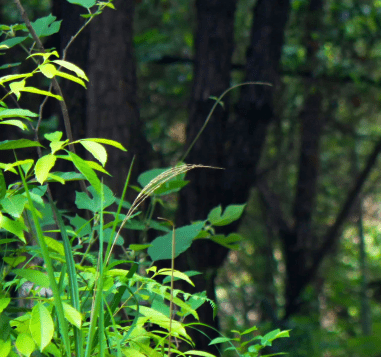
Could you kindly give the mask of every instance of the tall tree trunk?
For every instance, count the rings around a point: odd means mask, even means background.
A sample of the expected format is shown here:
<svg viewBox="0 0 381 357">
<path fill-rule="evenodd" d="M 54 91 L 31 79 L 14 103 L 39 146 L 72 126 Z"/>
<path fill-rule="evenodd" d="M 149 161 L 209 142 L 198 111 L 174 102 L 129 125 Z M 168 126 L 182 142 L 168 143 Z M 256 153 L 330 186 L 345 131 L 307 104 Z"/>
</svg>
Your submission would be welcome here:
<svg viewBox="0 0 381 357">
<path fill-rule="evenodd" d="M 137 85 L 135 61 L 133 47 L 133 30 L 134 0 L 117 0 L 114 2 L 117 12 L 107 7 L 100 17 L 95 18 L 90 27 L 90 40 L 88 64 L 88 74 L 90 81 L 87 93 L 87 106 L 86 137 L 90 138 L 95 137 L 106 138 L 118 141 L 128 149 L 127 153 L 108 146 L 108 161 L 106 168 L 113 178 L 106 177 L 105 182 L 117 196 L 121 195 L 133 156 L 136 155 L 131 183 L 137 175 L 145 170 L 149 165 L 148 155 L 152 150 L 143 134 L 137 101 Z"/>
<path fill-rule="evenodd" d="M 298 310 L 300 303 L 297 287 L 304 278 L 311 261 L 311 256 L 317 243 L 313 233 L 312 221 L 315 205 L 316 191 L 320 159 L 319 143 L 323 125 L 324 124 L 321 107 L 322 103 L 322 94 L 315 81 L 310 80 L 305 83 L 307 96 L 305 100 L 305 105 L 300 117 L 301 127 L 301 141 L 299 165 L 299 173 L 294 204 L 294 224 L 291 231 L 286 234 L 281 235 L 284 247 L 286 266 L 286 317 Z M 317 59 L 315 55 L 318 45 L 314 40 L 315 34 L 321 30 L 321 25 L 323 5 L 323 0 L 311 0 L 306 18 L 306 35 L 307 57 L 310 68 L 314 68 L 317 64 Z"/>
<path fill-rule="evenodd" d="M 197 25 L 194 74 L 194 80 L 190 103 L 189 123 L 187 129 L 187 145 L 191 143 L 199 131 L 214 103 L 210 96 L 218 96 L 229 87 L 230 80 L 231 58 L 233 50 L 234 16 L 236 5 L 236 0 L 196 0 L 197 14 Z M 199 169 L 189 172 L 189 178 L 192 183 L 181 192 L 177 223 L 180 227 L 193 221 L 206 218 L 209 211 L 214 207 L 221 203 L 223 194 L 223 185 L 221 170 Z M 196 277 L 194 281 L 198 292 L 206 290 L 209 298 L 215 299 L 214 279 L 216 275 L 216 268 L 220 266 L 226 254 L 225 250 L 209 242 L 196 242 L 187 253 L 187 258 L 181 257 L 176 262 L 178 270 L 197 270 L 203 272 L 203 276 Z M 224 132 L 228 116 L 228 99 L 224 98 L 225 110 L 219 105 L 210 122 L 186 159 L 187 163 L 193 163 L 224 167 L 225 163 L 224 152 Z M 197 349 L 212 353 L 216 352 L 215 347 L 208 346 L 210 340 L 201 334 L 193 334 Z M 217 326 L 212 316 L 212 309 L 206 304 L 199 309 L 199 314 L 201 321 L 212 326 Z M 216 333 L 209 329 L 204 331 L 213 339 Z"/>
<path fill-rule="evenodd" d="M 224 206 L 234 203 L 244 203 L 255 180 L 255 174 L 267 129 L 273 118 L 272 89 L 261 86 L 247 86 L 242 89 L 235 120 L 228 121 L 227 112 L 220 107 L 186 160 L 192 163 L 200 163 L 227 168 L 224 172 L 209 170 L 194 171 L 189 175 L 192 182 L 183 192 L 180 200 L 179 225 L 187 224 L 191 221 L 206 218 L 209 211 L 220 203 Z M 195 71 L 188 130 L 188 143 L 193 139 L 203 123 L 213 103 L 207 101 L 210 95 L 219 96 L 229 85 L 229 77 L 233 44 L 233 15 L 236 3 L 232 1 L 219 1 L 210 0 L 196 3 L 198 12 L 198 25 L 196 43 Z M 257 81 L 262 80 L 272 82 L 277 80 L 277 69 L 280 57 L 289 7 L 289 1 L 271 0 L 260 0 L 256 2 L 250 45 L 247 53 L 246 76 L 245 81 Z M 196 287 L 200 290 L 206 290 L 210 298 L 216 299 L 214 279 L 217 271 L 229 251 L 210 242 L 196 241 L 186 254 L 186 258 L 178 259 L 178 266 L 183 270 L 194 269 L 204 273 L 195 279 Z M 200 312 L 204 322 L 218 328 L 218 321 L 212 321 L 211 309 L 206 306 Z M 214 352 L 208 345 L 208 340 L 202 336 L 196 340 L 198 349 Z M 226 234 L 237 229 L 238 222 L 221 231 Z"/>
</svg>

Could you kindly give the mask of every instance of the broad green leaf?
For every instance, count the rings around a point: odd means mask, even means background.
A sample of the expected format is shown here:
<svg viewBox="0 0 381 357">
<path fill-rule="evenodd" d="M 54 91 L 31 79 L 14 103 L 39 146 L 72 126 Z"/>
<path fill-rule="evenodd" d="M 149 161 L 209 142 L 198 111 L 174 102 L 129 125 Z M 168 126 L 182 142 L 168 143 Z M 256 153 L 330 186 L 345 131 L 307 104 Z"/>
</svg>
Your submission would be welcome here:
<svg viewBox="0 0 381 357">
<path fill-rule="evenodd" d="M 148 318 L 150 322 L 156 324 L 165 329 L 169 331 L 170 322 L 169 318 L 163 314 L 149 307 L 140 305 L 139 308 L 139 313 Z M 186 332 L 185 327 L 178 321 L 172 319 L 172 333 L 174 334 L 181 335 L 187 339 L 191 339 Z M 128 307 L 136 311 L 136 306 L 134 305 Z"/>
<path fill-rule="evenodd" d="M 49 345 L 44 348 L 43 353 L 46 354 L 48 353 L 54 356 L 55 357 L 62 357 L 62 355 L 60 351 L 54 343 L 50 343 Z"/>
<path fill-rule="evenodd" d="M 0 70 L 5 69 L 7 69 L 15 67 L 20 66 L 22 62 L 15 62 L 13 63 L 8 63 L 0 66 Z"/>
<path fill-rule="evenodd" d="M 96 162 L 92 161 L 86 161 L 87 164 L 93 169 L 99 171 L 108 175 L 111 176 L 111 174 L 107 171 L 100 165 Z"/>
<path fill-rule="evenodd" d="M 35 342 L 41 351 L 50 343 L 53 336 L 54 330 L 54 326 L 52 318 L 47 308 L 43 304 L 39 303 L 33 307 L 30 321 L 29 326 L 31 334 Z"/>
<path fill-rule="evenodd" d="M 107 161 L 107 152 L 103 145 L 100 144 L 96 142 L 85 140 L 87 141 L 81 141 L 81 143 L 84 147 L 87 150 L 99 161 L 101 162 L 102 166 L 106 166 L 105 165 Z"/>
<path fill-rule="evenodd" d="M 63 67 L 64 67 L 69 70 L 75 72 L 76 75 L 81 78 L 87 81 L 89 81 L 89 80 L 86 75 L 86 73 L 80 68 L 74 64 L 66 61 L 58 60 L 51 61 Z"/>
<path fill-rule="evenodd" d="M 9 84 L 9 86 L 12 92 L 16 95 L 17 99 L 21 98 L 20 97 L 20 91 L 24 89 L 25 87 L 25 80 L 20 80 L 22 81 L 16 81 Z"/>
<path fill-rule="evenodd" d="M 47 275 L 37 270 L 27 269 L 14 269 L 10 271 L 30 281 L 38 286 L 47 288 L 51 286 L 50 285 L 49 279 Z"/>
<path fill-rule="evenodd" d="M 219 235 L 211 236 L 210 239 L 218 244 L 219 244 L 229 249 L 238 250 L 240 247 L 237 243 L 243 240 L 243 237 L 237 233 L 230 233 L 227 237 L 223 235 Z"/>
<path fill-rule="evenodd" d="M 55 21 L 56 17 L 51 14 L 50 15 L 40 18 L 33 22 L 31 24 L 36 33 L 39 38 L 49 36 L 59 31 L 61 22 L 63 20 L 57 21 Z"/>
<path fill-rule="evenodd" d="M 68 139 L 64 141 L 53 141 L 49 144 L 51 148 L 52 154 L 54 154 L 58 151 L 64 148 L 68 142 L 69 141 Z"/>
<path fill-rule="evenodd" d="M 36 347 L 35 343 L 29 333 L 22 333 L 17 336 L 17 338 L 15 344 L 19 352 L 23 355 L 29 357 Z"/>
<path fill-rule="evenodd" d="M 21 89 L 21 91 L 26 92 L 35 93 L 33 94 L 38 94 L 46 96 L 49 96 L 57 99 L 58 100 L 62 101 L 63 99 L 61 96 L 57 95 L 54 94 L 48 91 L 38 89 L 34 87 L 25 87 Z"/>
<path fill-rule="evenodd" d="M 221 206 L 215 207 L 217 208 L 212 209 L 208 216 L 208 220 L 212 225 L 217 226 L 222 226 L 227 225 L 239 219 L 241 216 L 246 205 L 247 204 L 244 204 L 240 205 L 228 205 L 223 214 L 221 214 L 222 210 Z"/>
<path fill-rule="evenodd" d="M 1 164 L 2 168 L 6 171 L 10 171 L 15 172 L 14 167 L 23 166 L 34 163 L 32 159 L 26 159 L 28 160 L 23 160 L 15 162 L 16 163 L 8 164 Z"/>
<path fill-rule="evenodd" d="M 81 328 L 82 322 L 82 316 L 75 308 L 68 304 L 63 302 L 63 306 L 65 317 L 68 321 L 79 329 Z"/>
<path fill-rule="evenodd" d="M 20 219 L 16 220 L 12 220 L 9 218 L 5 216 L 0 212 L 0 228 L 2 228 L 7 231 L 13 234 L 26 244 L 26 241 L 24 235 L 24 231 L 26 228 L 25 226 Z"/>
<path fill-rule="evenodd" d="M 128 151 L 118 142 L 113 140 L 101 138 L 87 138 L 89 139 L 84 139 L 79 141 L 88 141 L 97 142 L 99 143 L 108 145 L 113 146 L 123 151 Z"/>
<path fill-rule="evenodd" d="M 77 155 L 71 152 L 68 152 L 68 154 L 72 160 L 73 163 L 76 167 L 86 178 L 89 182 L 94 188 L 97 192 L 99 195 L 101 192 L 101 183 L 98 177 L 88 163 Z"/>
<path fill-rule="evenodd" d="M 0 340 L 0 357 L 7 357 L 11 350 L 11 340 L 9 339 L 5 341 L 1 339 Z"/>
<path fill-rule="evenodd" d="M 9 125 L 15 126 L 21 129 L 22 130 L 27 130 L 28 128 L 22 121 L 18 120 L 3 120 L 5 121 L 0 121 L 0 124 Z"/>
<path fill-rule="evenodd" d="M 14 267 L 18 266 L 18 265 L 26 260 L 26 257 L 21 255 L 22 256 L 18 255 L 20 256 L 8 257 L 3 257 L 3 259 L 9 266 Z"/>
<path fill-rule="evenodd" d="M 95 5 L 96 4 L 96 0 L 66 0 L 70 3 L 79 5 L 84 7 L 88 9 Z"/>
<path fill-rule="evenodd" d="M 20 139 L 18 140 L 6 140 L 2 142 L 0 142 L 0 150 L 6 150 L 24 148 L 35 147 L 40 146 L 38 147 L 43 147 L 39 142 L 26 139 Z"/>
<path fill-rule="evenodd" d="M 43 74 L 48 78 L 52 78 L 57 74 L 57 70 L 56 68 L 53 64 L 47 63 L 48 64 L 43 64 L 38 67 Z"/>
<path fill-rule="evenodd" d="M 77 83 L 81 85 L 86 89 L 87 88 L 86 85 L 83 80 L 70 74 L 64 72 L 58 71 L 55 72 L 56 76 L 59 76 L 67 79 Z"/>
<path fill-rule="evenodd" d="M 10 298 L 6 298 L 2 297 L 4 298 L 0 298 L 0 315 L 1 313 L 9 304 L 11 300 Z"/>
<path fill-rule="evenodd" d="M 242 332 L 241 331 L 241 335 L 249 334 L 250 333 L 254 331 L 256 331 L 259 329 L 255 326 L 254 326 L 250 328 L 245 330 Z"/>
<path fill-rule="evenodd" d="M 63 133 L 60 131 L 56 131 L 54 132 L 45 134 L 44 137 L 48 140 L 52 142 L 59 141 L 62 137 Z"/>
<path fill-rule="evenodd" d="M 0 199 L 4 198 L 6 194 L 7 191 L 5 179 L 3 173 L 1 169 L 0 171 Z"/>
<path fill-rule="evenodd" d="M 38 114 L 32 112 L 28 110 L 16 108 L 12 109 L 5 109 L 0 111 L 0 118 L 5 118 L 24 117 L 38 117 Z"/>
<path fill-rule="evenodd" d="M 32 74 L 30 73 L 25 73 L 23 74 L 17 74 L 4 76 L 0 78 L 0 84 L 2 84 L 6 82 L 12 81 L 21 78 L 27 78 L 32 76 Z"/>
<path fill-rule="evenodd" d="M 50 171 L 54 166 L 56 161 L 56 156 L 52 155 L 53 154 L 48 154 L 38 159 L 35 166 L 35 173 L 37 181 L 41 184 L 43 184 L 47 178 Z"/>
<path fill-rule="evenodd" d="M 101 205 L 101 198 L 99 194 L 95 190 L 92 186 L 87 188 L 93 197 L 92 199 L 86 194 L 82 192 L 76 192 L 76 197 L 75 202 L 76 206 L 80 209 L 87 209 L 95 213 L 100 211 L 103 206 L 103 210 L 115 202 L 115 199 L 112 192 L 110 188 L 103 184 L 103 205 Z"/>
<path fill-rule="evenodd" d="M 208 344 L 211 345 L 221 343 L 223 343 L 228 342 L 232 340 L 231 338 L 223 337 L 219 337 L 214 339 Z"/>
<path fill-rule="evenodd" d="M 163 268 L 165 269 L 161 269 L 158 271 L 158 275 L 163 275 L 172 276 L 173 274 L 174 278 L 176 278 L 187 281 L 190 285 L 195 286 L 193 282 L 191 281 L 187 275 L 179 271 L 175 270 L 174 270 L 172 275 L 172 270 L 168 268 Z"/>
<path fill-rule="evenodd" d="M 64 180 L 60 177 L 53 174 L 54 173 L 49 173 L 47 180 L 47 182 L 53 182 L 55 181 L 60 183 L 64 185 L 65 184 L 65 180 Z"/>
<path fill-rule="evenodd" d="M 198 223 L 182 227 L 175 230 L 175 257 L 187 250 L 190 246 L 193 240 L 203 228 L 206 222 L 200 222 Z M 148 253 L 153 261 L 168 259 L 172 259 L 172 232 L 157 238 L 152 241 L 151 245 L 148 249 Z"/>
<path fill-rule="evenodd" d="M 1 42 L 0 41 L 0 46 L 4 46 L 4 45 L 8 47 L 9 48 L 11 48 L 21 43 L 25 40 L 27 39 L 27 35 L 26 37 L 14 37 Z"/>
<path fill-rule="evenodd" d="M 127 357 L 146 357 L 146 355 L 131 347 L 126 347 L 128 348 L 122 348 L 121 350 L 124 356 Z"/>
<path fill-rule="evenodd" d="M 89 81 L 89 80 L 84 71 L 80 68 L 72 63 L 66 61 L 60 60 L 55 60 L 51 62 L 53 62 L 56 63 L 61 66 L 72 71 L 76 73 L 77 76 L 87 81 Z"/>
<path fill-rule="evenodd" d="M 21 316 L 14 319 L 10 321 L 10 326 L 15 329 L 14 330 L 20 334 L 21 333 L 29 333 L 29 326 L 30 318 L 30 314 L 25 314 Z"/>
<path fill-rule="evenodd" d="M 4 211 L 9 214 L 13 217 L 15 218 L 19 218 L 22 214 L 24 210 L 24 208 L 27 203 L 27 199 L 24 195 L 20 194 L 16 194 L 18 195 L 9 196 L 4 198 L 0 200 L 0 204 L 2 205 Z"/>
<path fill-rule="evenodd" d="M 44 236 L 44 239 L 47 246 L 52 250 L 63 256 L 65 255 L 63 243 L 56 240 L 48 236 Z"/>
</svg>

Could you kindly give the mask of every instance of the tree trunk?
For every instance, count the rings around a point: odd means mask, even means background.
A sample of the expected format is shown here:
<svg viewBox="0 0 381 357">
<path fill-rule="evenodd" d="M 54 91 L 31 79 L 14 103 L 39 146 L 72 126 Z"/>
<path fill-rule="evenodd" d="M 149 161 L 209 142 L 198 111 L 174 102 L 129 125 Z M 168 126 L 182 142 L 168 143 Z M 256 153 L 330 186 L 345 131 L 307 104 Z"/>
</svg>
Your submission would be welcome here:
<svg viewBox="0 0 381 357">
<path fill-rule="evenodd" d="M 242 204 L 248 199 L 249 191 L 255 180 L 255 173 L 268 127 L 273 118 L 272 99 L 273 89 L 262 86 L 245 86 L 242 90 L 235 120 L 228 120 L 227 109 L 223 110 L 220 106 L 187 159 L 191 163 L 199 163 L 227 168 L 224 172 L 211 170 L 192 171 L 189 177 L 192 183 L 181 193 L 178 224 L 183 225 L 198 219 L 206 219 L 209 211 L 217 205 Z M 196 3 L 198 12 L 198 27 L 197 32 L 194 83 L 190 108 L 190 116 L 187 134 L 188 144 L 192 141 L 202 125 L 213 103 L 207 99 L 212 95 L 219 96 L 229 85 L 229 76 L 231 65 L 231 55 L 233 47 L 233 16 L 236 3 L 232 1 L 217 1 L 210 0 Z M 289 7 L 289 1 L 271 0 L 260 0 L 256 2 L 250 45 L 247 55 L 246 74 L 246 81 L 257 81 L 262 80 L 272 82 L 277 80 L 277 69 L 280 57 Z M 181 270 L 196 269 L 204 274 L 194 279 L 197 290 L 206 290 L 209 298 L 216 299 L 214 279 L 217 270 L 222 264 L 228 250 L 211 242 L 196 241 L 186 253 L 186 258 L 180 257 L 177 267 Z M 213 321 L 211 309 L 205 305 L 199 310 L 203 322 L 218 328 L 218 321 Z M 210 348 L 208 339 L 202 336 L 196 340 L 196 347 L 212 353 L 216 350 Z M 219 231 L 226 234 L 237 229 L 238 222 Z M 216 335 L 209 333 L 212 338 Z"/>
<path fill-rule="evenodd" d="M 87 104 L 86 137 L 91 138 L 95 137 L 112 139 L 121 143 L 128 151 L 127 153 L 108 146 L 108 161 L 106 168 L 113 178 L 106 177 L 105 182 L 117 196 L 121 195 L 133 156 L 136 155 L 131 183 L 133 183 L 135 178 L 147 168 L 149 163 L 148 156 L 152 150 L 143 134 L 137 101 L 137 84 L 135 62 L 133 47 L 133 24 L 134 0 L 115 0 L 116 11 L 106 7 L 101 16 L 94 19 L 90 27 L 90 41 L 88 63 L 88 76 L 90 80 L 87 93 Z"/>
<path fill-rule="evenodd" d="M 204 123 L 214 103 L 210 96 L 220 96 L 229 86 L 230 80 L 231 58 L 233 50 L 234 16 L 236 5 L 236 0 L 197 0 L 196 4 L 197 10 L 197 25 L 194 74 L 194 80 L 190 103 L 189 123 L 187 129 L 187 146 L 192 142 Z M 188 177 L 192 183 L 181 191 L 177 224 L 181 226 L 186 225 L 195 220 L 206 219 L 209 211 L 214 207 L 221 203 L 223 195 L 223 183 L 221 170 L 207 169 L 198 169 L 190 172 Z M 177 260 L 177 270 L 200 270 L 204 275 L 193 278 L 197 291 L 206 290 L 209 298 L 215 300 L 214 280 L 216 272 L 226 254 L 226 250 L 210 242 L 194 242 L 186 254 L 186 258 L 182 256 Z M 221 106 L 217 107 L 210 122 L 186 159 L 188 163 L 202 164 L 220 167 L 224 167 L 225 163 L 224 152 L 224 133 L 228 116 L 228 98 L 224 98 L 225 110 Z M 208 346 L 210 339 L 198 333 L 192 334 L 197 349 L 212 353 L 216 352 L 215 347 Z M 212 310 L 209 305 L 205 304 L 198 310 L 201 322 L 216 327 L 216 321 L 213 321 Z M 212 338 L 216 337 L 216 333 L 208 328 L 205 332 Z"/>
</svg>

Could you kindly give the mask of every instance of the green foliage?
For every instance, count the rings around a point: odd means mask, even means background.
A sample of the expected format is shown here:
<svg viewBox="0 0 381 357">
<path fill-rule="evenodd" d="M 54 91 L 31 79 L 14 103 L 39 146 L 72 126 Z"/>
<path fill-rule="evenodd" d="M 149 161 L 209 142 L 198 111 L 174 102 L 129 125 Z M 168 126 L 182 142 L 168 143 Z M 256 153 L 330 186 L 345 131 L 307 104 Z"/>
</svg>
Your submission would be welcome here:
<svg viewBox="0 0 381 357">
<path fill-rule="evenodd" d="M 0 143 L 0 150 L 13 150 L 16 159 L 12 164 L 0 163 L 0 219 L 2 256 L 0 290 L 0 357 L 21 355 L 62 356 L 161 356 L 173 354 L 182 355 L 213 356 L 209 353 L 195 350 L 184 319 L 190 315 L 199 320 L 197 309 L 205 302 L 210 303 L 216 315 L 216 305 L 203 293 L 190 294 L 174 288 L 173 280 L 182 280 L 194 286 L 190 278 L 198 272 L 180 272 L 173 268 L 174 258 L 188 249 L 195 239 L 210 239 L 229 248 L 237 247 L 236 243 L 242 238 L 238 235 L 215 235 L 213 226 L 222 226 L 232 223 L 241 217 L 245 205 L 227 206 L 223 214 L 221 206 L 214 208 L 204 220 L 170 231 L 165 225 L 153 220 L 145 221 L 137 210 L 144 200 L 178 191 L 188 182 L 183 180 L 187 171 L 204 166 L 198 165 L 184 165 L 142 173 L 139 179 L 142 188 L 133 204 L 125 203 L 125 193 L 117 200 L 111 190 L 101 182 L 96 171 L 108 174 L 104 167 L 108 158 L 104 144 L 126 151 L 122 145 L 112 140 L 94 138 L 72 141 L 62 138 L 64 134 L 57 131 L 44 134 L 50 148 L 36 160 L 31 159 L 17 160 L 17 150 L 42 146 L 39 142 L 26 139 L 8 140 Z M 10 95 L 19 101 L 22 93 L 29 93 L 52 97 L 62 102 L 63 98 L 48 91 L 26 86 L 26 81 L 40 73 L 49 81 L 58 76 L 72 81 L 86 87 L 87 76 L 80 68 L 66 61 L 50 59 L 59 56 L 56 51 L 31 53 L 27 59 L 35 60 L 36 68 L 28 73 L 8 75 L 0 78 L 0 83 L 8 92 L 1 100 L 0 122 L 27 130 L 24 119 L 32 124 L 38 115 L 26 109 L 9 109 L 5 102 Z M 90 215 L 90 219 L 58 210 L 48 187 L 51 183 L 62 184 L 75 180 L 85 180 L 90 185 L 82 192 L 77 192 L 75 206 Z M 151 244 L 134 244 L 125 249 L 123 235 L 131 229 L 145 229 L 149 227 L 168 233 L 153 240 Z M 26 25 L 1 26 L 4 35 L 9 38 L 0 43 L 3 49 L 8 49 L 30 39 L 28 35 L 16 37 L 15 32 L 27 32 Z M 59 31 L 60 22 L 50 15 L 31 23 L 38 37 L 48 36 Z M 287 331 L 281 332 L 277 330 L 260 338 L 260 348 L 250 346 L 242 356 L 256 356 L 259 349 L 272 343 L 274 339 L 288 335 Z M 107 6 L 113 7 L 111 2 L 97 2 L 90 0 L 71 1 L 89 10 L 90 20 Z M 76 172 L 53 172 L 57 159 L 71 161 Z M 80 144 L 100 163 L 84 160 L 72 150 L 74 144 Z M 172 260 L 172 268 L 158 270 L 154 263 L 162 258 Z M 9 171 L 18 176 L 18 180 L 7 187 L 3 171 Z M 113 257 L 114 244 L 124 247 L 125 256 Z M 184 353 L 178 350 L 178 341 L 183 341 L 188 348 Z M 237 351 L 244 352 L 247 344 L 235 338 L 239 345 Z M 11 298 L 11 289 L 17 289 L 20 299 Z M 118 206 L 116 211 L 105 211 L 116 202 Z M 29 303 L 23 307 L 17 303 L 21 298 Z M 91 249 L 95 243 L 98 248 L 94 253 Z M 76 75 L 60 71 L 61 67 Z M 40 258 L 43 263 L 35 262 L 34 258 Z M 128 207 L 127 212 L 121 213 L 123 207 Z M 213 344 L 228 341 L 214 340 Z M 124 187 L 129 187 L 129 176 Z M 96 4 L 98 10 L 90 11 Z M 52 222 L 56 228 L 51 230 Z"/>
</svg>

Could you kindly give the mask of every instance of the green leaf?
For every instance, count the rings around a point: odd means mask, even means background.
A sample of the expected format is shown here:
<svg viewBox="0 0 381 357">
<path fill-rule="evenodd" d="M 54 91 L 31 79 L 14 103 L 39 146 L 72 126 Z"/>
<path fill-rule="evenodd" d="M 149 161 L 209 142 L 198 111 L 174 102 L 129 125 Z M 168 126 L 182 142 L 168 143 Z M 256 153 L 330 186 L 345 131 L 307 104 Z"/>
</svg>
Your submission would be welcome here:
<svg viewBox="0 0 381 357">
<path fill-rule="evenodd" d="M 40 157 L 36 163 L 35 168 L 36 169 L 34 169 L 37 181 L 41 184 L 43 184 L 47 178 L 50 171 L 54 166 L 56 161 L 56 156 L 55 156 L 51 154 L 50 154 Z"/>
<path fill-rule="evenodd" d="M 57 99 L 58 100 L 62 101 L 63 99 L 61 96 L 57 95 L 56 95 L 48 91 L 38 89 L 34 87 L 24 87 L 19 91 L 34 93 L 34 94 L 38 94 L 46 96 L 49 96 Z"/>
<path fill-rule="evenodd" d="M 146 249 L 152 245 L 150 244 L 133 244 L 129 245 L 128 249 L 135 251 L 140 251 Z"/>
<path fill-rule="evenodd" d="M 55 357 L 62 357 L 62 355 L 60 351 L 54 343 L 50 343 L 49 345 L 44 348 L 43 353 L 46 354 L 48 353 L 53 355 Z"/>
<path fill-rule="evenodd" d="M 245 330 L 242 332 L 241 331 L 241 335 L 249 334 L 250 333 L 254 331 L 256 331 L 259 329 L 255 326 L 254 326 L 250 328 Z"/>
<path fill-rule="evenodd" d="M 26 228 L 24 224 L 20 221 L 21 217 L 19 220 L 12 220 L 5 216 L 0 212 L 0 228 L 2 228 L 7 231 L 13 234 L 26 244 L 26 241 L 24 235 L 24 231 Z"/>
<path fill-rule="evenodd" d="M 200 222 L 198 223 L 182 227 L 175 230 L 175 257 L 187 250 L 190 246 L 193 240 L 203 228 L 206 222 Z M 148 253 L 153 261 L 168 259 L 172 259 L 172 232 L 157 238 L 152 241 L 151 245 L 148 249 Z"/>
<path fill-rule="evenodd" d="M 0 169 L 0 199 L 4 198 L 6 194 L 7 191 L 5 179 L 3 173 L 2 169 L 1 171 Z"/>
<path fill-rule="evenodd" d="M 0 150 L 7 150 L 23 148 L 35 147 L 40 146 L 38 147 L 43 147 L 39 142 L 26 139 L 20 139 L 18 140 L 6 140 L 2 142 L 0 142 Z"/>
<path fill-rule="evenodd" d="M 105 165 L 107 161 L 107 152 L 103 145 L 100 144 L 96 142 L 85 140 L 87 141 L 81 141 L 81 143 L 84 147 L 87 150 L 99 161 L 101 162 L 102 166 L 106 166 Z"/>
<path fill-rule="evenodd" d="M 24 78 L 24 79 L 32 76 L 34 74 L 29 73 L 26 73 L 22 74 L 17 74 L 4 76 L 0 78 L 0 84 L 2 84 L 6 82 L 12 81 L 20 78 Z"/>
<path fill-rule="evenodd" d="M 63 306 L 65 317 L 68 321 L 79 329 L 81 328 L 82 322 L 82 316 L 75 308 L 68 304 L 63 302 Z"/>
<path fill-rule="evenodd" d="M 66 61 L 60 60 L 54 60 L 51 62 L 53 62 L 59 65 L 76 73 L 77 76 L 87 81 L 89 81 L 89 80 L 84 71 L 80 68 L 72 63 Z"/>
<path fill-rule="evenodd" d="M 11 300 L 10 298 L 0 298 L 0 315 L 1 313 L 9 304 Z"/>
<path fill-rule="evenodd" d="M 227 237 L 223 235 L 219 235 L 211 236 L 210 239 L 216 243 L 221 245 L 229 249 L 236 250 L 238 250 L 240 246 L 236 243 L 241 241 L 244 239 L 243 238 L 240 234 L 236 233 L 230 233 Z"/>
<path fill-rule="evenodd" d="M 49 36 L 55 33 L 59 32 L 60 26 L 62 20 L 58 21 L 55 21 L 56 17 L 51 14 L 50 15 L 40 18 L 33 22 L 31 24 L 36 33 L 39 38 Z"/>
<path fill-rule="evenodd" d="M 20 95 L 20 91 L 24 89 L 25 87 L 25 79 L 24 79 L 20 81 L 16 81 L 9 84 L 11 91 L 12 92 L 16 95 L 17 99 L 19 99 L 21 94 Z"/>
<path fill-rule="evenodd" d="M 214 339 L 208 344 L 211 345 L 221 343 L 223 343 L 228 342 L 232 340 L 231 338 L 223 337 L 219 337 Z"/>
<path fill-rule="evenodd" d="M 52 250 L 63 256 L 65 255 L 63 243 L 56 240 L 48 236 L 44 236 L 44 239 L 47 246 Z"/>
<path fill-rule="evenodd" d="M 79 78 L 67 73 L 59 71 L 56 71 L 56 76 L 61 76 L 59 77 L 65 78 L 72 81 L 77 83 L 81 85 L 86 89 L 87 88 L 85 83 L 84 82 L 84 81 Z"/>
<path fill-rule="evenodd" d="M 18 120 L 4 120 L 6 121 L 1 121 L 0 124 L 8 125 L 12 125 L 17 127 L 21 129 L 22 130 L 27 130 L 28 128 L 22 121 Z"/>
<path fill-rule="evenodd" d="M 219 206 L 211 210 L 208 216 L 208 220 L 212 225 L 217 226 L 224 226 L 229 224 L 239 219 L 241 216 L 246 205 L 247 204 L 243 204 L 241 205 L 229 205 L 225 210 L 223 214 L 221 215 L 222 210 L 221 206 Z"/>
<path fill-rule="evenodd" d="M 30 321 L 29 326 L 31 334 L 35 342 L 41 351 L 51 342 L 53 336 L 54 330 L 54 326 L 52 318 L 49 312 L 43 304 L 39 303 L 33 307 Z"/>
<path fill-rule="evenodd" d="M 0 357 L 7 357 L 11 350 L 11 340 L 9 339 L 5 341 L 1 339 L 0 340 Z"/>
<path fill-rule="evenodd" d="M 99 143 L 108 145 L 113 146 L 123 151 L 128 151 L 118 142 L 113 140 L 101 138 L 87 138 L 89 139 L 84 139 L 80 140 L 80 142 L 85 141 L 90 141 Z"/>
<path fill-rule="evenodd" d="M 12 109 L 5 109 L 0 111 L 0 118 L 5 118 L 24 117 L 38 117 L 38 114 L 32 112 L 28 110 L 16 108 Z"/>
<path fill-rule="evenodd" d="M 9 266 L 14 267 L 15 267 L 26 260 L 26 257 L 24 256 L 14 256 L 12 257 L 3 257 L 3 259 Z"/>
<path fill-rule="evenodd" d="M 193 282 L 189 278 L 186 274 L 176 270 L 173 271 L 173 273 L 172 273 L 172 269 L 166 268 L 162 269 L 160 269 L 157 274 L 159 275 L 174 276 L 174 278 L 180 279 L 188 282 L 190 285 L 195 286 Z"/>
<path fill-rule="evenodd" d="M 84 7 L 88 9 L 95 5 L 96 4 L 96 0 L 66 0 L 70 3 L 79 5 Z"/>
<path fill-rule="evenodd" d="M 55 66 L 53 64 L 47 63 L 45 64 L 43 64 L 38 67 L 40 70 L 42 74 L 48 78 L 52 78 L 57 74 L 57 70 Z"/>
<path fill-rule="evenodd" d="M 24 195 L 20 194 L 16 195 L 10 196 L 4 198 L 0 200 L 0 204 L 2 205 L 4 211 L 9 214 L 13 217 L 15 218 L 19 218 L 22 214 L 24 210 L 24 208 L 27 203 L 27 199 Z"/>
<path fill-rule="evenodd" d="M 86 178 L 89 182 L 94 188 L 97 192 L 99 195 L 101 192 L 101 183 L 98 177 L 88 163 L 77 155 L 71 152 L 67 152 L 70 157 L 73 163 L 76 167 Z"/>
<path fill-rule="evenodd" d="M 109 187 L 103 184 L 103 205 L 101 205 L 101 198 L 97 191 L 92 187 L 87 188 L 93 197 L 93 200 L 86 194 L 82 192 L 76 192 L 76 197 L 75 202 L 76 206 L 80 209 L 87 209 L 95 213 L 100 211 L 103 206 L 103 210 L 114 203 L 115 199 L 112 192 Z"/>
<path fill-rule="evenodd" d="M 4 45 L 8 47 L 9 48 L 11 48 L 21 43 L 28 38 L 27 36 L 25 37 L 14 37 L 1 42 L 0 41 L 0 46 L 4 46 Z"/>
<path fill-rule="evenodd" d="M 11 272 L 18 275 L 35 284 L 38 286 L 48 288 L 50 287 L 50 284 L 49 279 L 47 275 L 37 270 L 27 269 L 12 269 Z"/>
<path fill-rule="evenodd" d="M 63 133 L 60 131 L 56 131 L 54 132 L 45 134 L 44 137 L 48 140 L 52 142 L 60 141 L 60 140 L 62 137 Z"/>
<path fill-rule="evenodd" d="M 15 344 L 19 352 L 25 356 L 29 357 L 34 350 L 35 350 L 36 346 L 31 336 L 27 333 L 22 333 L 17 336 L 17 338 Z"/>
</svg>

